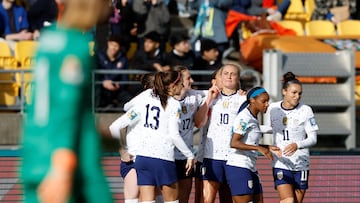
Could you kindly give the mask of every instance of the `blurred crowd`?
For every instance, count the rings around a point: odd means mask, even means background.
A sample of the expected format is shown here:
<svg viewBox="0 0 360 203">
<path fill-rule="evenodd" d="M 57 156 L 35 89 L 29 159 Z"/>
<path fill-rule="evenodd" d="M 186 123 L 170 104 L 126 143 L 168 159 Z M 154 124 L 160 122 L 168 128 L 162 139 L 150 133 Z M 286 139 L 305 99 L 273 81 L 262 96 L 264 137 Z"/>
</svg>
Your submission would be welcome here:
<svg viewBox="0 0 360 203">
<path fill-rule="evenodd" d="M 241 22 L 265 16 L 268 21 L 278 21 L 282 20 L 291 4 L 291 0 L 158 0 L 108 0 L 108 4 L 112 11 L 107 21 L 97 24 L 91 32 L 86 35 L 92 43 L 98 70 L 110 70 L 127 69 L 140 70 L 149 72 L 166 71 L 177 65 L 183 65 L 192 70 L 217 70 L 222 64 L 223 59 L 233 51 L 239 50 L 242 38 L 241 31 Z M 17 41 L 26 40 L 37 40 L 41 35 L 41 29 L 51 26 L 62 17 L 62 12 L 66 6 L 66 0 L 2 0 L 0 7 L 0 40 L 8 42 L 11 48 Z M 98 80 L 102 81 L 102 86 L 97 89 L 98 97 L 97 106 L 117 105 L 126 101 L 137 93 L 136 87 L 131 90 L 125 85 L 120 85 L 119 81 L 125 81 L 139 78 L 137 76 L 109 74 L 99 74 Z M 326 19 L 333 21 L 333 16 L 330 11 L 332 7 L 349 5 L 350 14 L 349 18 L 358 19 L 359 14 L 355 0 L 333 0 L 329 1 L 313 0 L 316 6 L 311 19 Z M 175 18 L 185 18 L 190 20 L 191 26 L 178 30 L 172 29 L 172 23 Z M 229 30 L 230 12 L 236 12 L 236 25 L 232 24 L 233 28 Z M 200 81 L 209 81 L 209 77 L 194 75 L 195 82 Z M 207 88 L 200 85 L 194 88 Z"/>
</svg>

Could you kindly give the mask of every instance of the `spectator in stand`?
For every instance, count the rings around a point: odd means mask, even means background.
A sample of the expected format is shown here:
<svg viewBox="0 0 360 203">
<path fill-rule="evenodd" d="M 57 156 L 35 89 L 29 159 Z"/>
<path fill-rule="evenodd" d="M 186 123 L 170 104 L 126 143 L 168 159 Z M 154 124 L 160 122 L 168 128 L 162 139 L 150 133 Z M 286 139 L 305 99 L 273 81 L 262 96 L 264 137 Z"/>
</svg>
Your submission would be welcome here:
<svg viewBox="0 0 360 203">
<path fill-rule="evenodd" d="M 137 18 L 138 26 L 139 48 L 140 50 L 143 44 L 144 38 L 148 33 L 155 31 L 159 33 L 160 40 L 159 41 L 159 45 L 160 50 L 164 52 L 166 44 L 167 43 L 170 31 L 170 14 L 167 6 L 164 0 L 133 0 L 133 9 L 136 14 Z"/>
<path fill-rule="evenodd" d="M 191 70 L 194 64 L 195 56 L 194 52 L 191 50 L 191 46 L 189 40 L 190 39 L 188 35 L 184 33 L 178 33 L 180 34 L 175 34 L 170 37 L 170 43 L 173 48 L 169 53 L 168 52 L 165 59 L 165 63 L 171 67 L 178 65 L 189 67 L 187 68 Z"/>
<path fill-rule="evenodd" d="M 57 18 L 58 14 L 58 8 L 57 4 L 55 0 L 37 0 L 31 4 L 29 9 L 28 12 L 28 18 L 30 23 L 30 27 L 33 32 L 33 37 L 36 41 L 40 35 L 40 30 L 44 27 L 50 26 Z"/>
<path fill-rule="evenodd" d="M 290 5 L 290 0 L 283 0 L 280 4 L 276 4 L 276 1 L 272 0 L 252 0 L 250 6 L 247 10 L 248 15 L 258 16 L 262 16 L 260 15 L 265 14 L 267 15 L 267 20 L 280 21 L 285 14 L 286 14 L 287 10 Z"/>
<path fill-rule="evenodd" d="M 218 59 L 219 51 L 218 52 L 218 47 L 216 42 L 210 39 L 202 39 L 201 42 L 201 46 L 200 51 L 201 55 L 197 57 L 196 58 L 194 62 L 193 69 L 196 70 L 205 70 L 214 71 L 218 69 L 222 66 L 222 61 Z M 193 77 L 196 83 L 197 82 L 206 82 L 205 85 L 197 85 L 196 84 L 197 88 L 203 89 L 207 89 L 208 85 L 208 82 L 211 81 L 211 75 L 195 75 Z"/>
<path fill-rule="evenodd" d="M 121 16 L 120 23 L 120 30 L 123 40 L 123 47 L 126 51 L 129 50 L 130 46 L 130 42 L 138 42 L 137 33 L 137 24 L 136 17 L 135 13 L 132 8 L 133 0 L 118 0 L 116 7 L 120 12 L 120 18 Z"/>
<path fill-rule="evenodd" d="M 211 39 L 217 43 L 219 53 L 218 58 L 222 59 L 223 55 L 222 55 L 225 50 L 229 47 L 228 38 L 226 34 L 225 26 L 225 22 L 227 15 L 228 10 L 231 8 L 233 0 L 220 0 L 222 1 L 214 0 L 195 0 L 191 3 L 191 7 L 198 10 L 198 15 L 195 23 L 193 40 L 206 38 Z M 197 48 L 195 41 L 195 51 L 199 51 Z"/>
<path fill-rule="evenodd" d="M 132 96 L 130 94 L 127 90 L 127 85 L 120 85 L 119 81 L 128 81 L 129 79 L 127 75 L 123 74 L 100 74 L 99 80 L 103 82 L 101 88 L 97 88 L 98 90 L 97 94 L 98 96 L 97 106 L 106 107 L 110 105 L 114 107 L 122 106 L 126 102 L 130 100 Z M 97 62 L 97 69 L 102 70 L 123 70 L 128 69 L 128 61 L 125 54 L 121 50 L 122 40 L 119 35 L 111 35 L 107 41 L 107 49 L 97 52 L 96 56 Z"/>
<path fill-rule="evenodd" d="M 319 0 L 315 0 L 315 8 L 312 14 L 311 20 L 329 20 L 333 22 L 334 23 L 338 23 L 338 20 L 334 18 L 334 14 L 331 13 L 330 9 L 334 7 L 346 5 L 349 5 L 350 16 L 351 15 L 353 16 L 356 12 L 356 7 L 357 1 L 353 0 L 337 0 L 327 1 Z"/>
<path fill-rule="evenodd" d="M 0 9 L 0 18 L 2 18 L 4 22 L 4 31 L 3 36 L 7 41 L 12 42 L 10 41 L 27 40 L 31 40 L 33 39 L 33 35 L 34 34 L 29 31 L 29 24 L 27 16 L 27 13 L 24 7 L 19 6 L 15 5 L 15 0 L 4 0 L 1 2 Z M 11 47 L 13 47 L 14 43 L 10 43 Z"/>
<path fill-rule="evenodd" d="M 155 31 L 154 31 L 147 33 L 144 37 L 144 41 L 143 48 L 138 50 L 133 59 L 130 67 L 133 69 L 148 71 L 152 72 L 157 71 L 165 71 L 170 69 L 169 66 L 165 66 L 165 53 L 163 52 L 159 49 L 160 43 L 160 35 Z"/>
</svg>

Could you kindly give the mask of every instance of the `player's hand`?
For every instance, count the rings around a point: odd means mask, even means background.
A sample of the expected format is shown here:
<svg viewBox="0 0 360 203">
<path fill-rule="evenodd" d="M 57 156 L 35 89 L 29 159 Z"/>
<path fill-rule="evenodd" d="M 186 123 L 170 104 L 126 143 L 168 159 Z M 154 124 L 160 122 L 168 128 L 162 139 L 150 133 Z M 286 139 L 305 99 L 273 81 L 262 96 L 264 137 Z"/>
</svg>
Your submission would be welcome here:
<svg viewBox="0 0 360 203">
<path fill-rule="evenodd" d="M 111 80 L 104 80 L 103 83 L 103 87 L 108 90 L 110 91 L 114 91 L 119 89 L 120 87 L 120 85 L 118 84 L 113 83 L 113 81 Z"/>
<path fill-rule="evenodd" d="M 209 88 L 208 93 L 209 98 L 214 99 L 217 97 L 220 91 L 220 89 L 215 85 L 213 85 Z"/>
<path fill-rule="evenodd" d="M 262 154 L 268 159 L 273 160 L 273 157 L 271 152 L 268 148 L 260 146 L 259 145 L 258 151 Z"/>
<path fill-rule="evenodd" d="M 282 156 L 282 152 L 280 148 L 276 146 L 271 146 L 270 144 L 269 148 L 270 152 L 274 154 L 278 157 L 281 157 Z"/>
<path fill-rule="evenodd" d="M 134 158 L 134 156 L 127 152 L 129 151 L 121 149 L 120 152 L 120 154 L 121 158 L 120 156 L 121 161 L 125 162 L 129 162 L 133 160 Z"/>
<path fill-rule="evenodd" d="M 39 186 L 37 191 L 40 202 L 45 203 L 65 203 L 69 200 L 72 188 L 72 178 L 73 180 L 72 174 L 70 174 L 64 171 L 61 171 L 57 169 L 52 169 L 41 183 Z"/>
<path fill-rule="evenodd" d="M 297 144 L 296 143 L 292 143 L 288 145 L 284 148 L 283 153 L 285 156 L 290 156 L 294 154 L 298 148 Z"/>
<path fill-rule="evenodd" d="M 193 171 L 194 163 L 194 159 L 187 159 L 187 162 L 185 167 L 186 169 L 186 175 L 187 177 L 190 173 L 192 169 Z"/>
<path fill-rule="evenodd" d="M 242 96 L 246 96 L 247 92 L 245 90 L 239 89 L 238 94 Z"/>
</svg>

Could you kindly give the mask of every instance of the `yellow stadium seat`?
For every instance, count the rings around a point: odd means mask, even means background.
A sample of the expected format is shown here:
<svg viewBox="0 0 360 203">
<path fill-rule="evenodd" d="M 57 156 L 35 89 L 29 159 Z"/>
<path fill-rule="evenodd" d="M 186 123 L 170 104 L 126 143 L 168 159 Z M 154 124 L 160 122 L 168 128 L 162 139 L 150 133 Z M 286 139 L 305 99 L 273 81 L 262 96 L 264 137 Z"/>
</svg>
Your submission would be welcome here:
<svg viewBox="0 0 360 203">
<path fill-rule="evenodd" d="M 2 41 L 0 41 L 0 56 L 5 56 L 9 57 L 12 56 L 11 51 L 9 46 L 6 42 Z"/>
<path fill-rule="evenodd" d="M 313 11 L 314 11 L 316 6 L 315 4 L 315 0 L 305 0 L 304 4 L 306 16 L 306 20 L 309 21 L 311 20 L 311 15 L 312 17 Z"/>
<path fill-rule="evenodd" d="M 20 41 L 15 44 L 15 48 L 14 53 L 15 53 L 15 57 L 20 63 L 20 68 L 25 70 L 29 70 L 34 64 L 34 57 L 37 46 L 37 42 L 35 41 Z M 32 77 L 32 73 L 17 73 L 16 78 L 18 85 L 22 87 L 24 93 L 26 103 L 30 103 L 30 96 Z"/>
<path fill-rule="evenodd" d="M 94 41 L 90 41 L 89 44 L 89 52 L 91 56 L 94 56 L 95 54 L 95 42 Z"/>
<path fill-rule="evenodd" d="M 306 35 L 311 36 L 332 36 L 336 35 L 336 32 L 335 27 L 333 23 L 327 20 L 314 20 L 305 23 L 305 27 Z"/>
<path fill-rule="evenodd" d="M 15 77 L 15 73 L 13 72 L 4 72 L 3 70 L 9 70 L 14 69 L 14 71 L 17 67 L 17 63 L 16 59 L 12 56 L 11 51 L 9 45 L 5 42 L 0 42 L 0 104 L 2 106 L 10 106 L 15 105 L 19 90 L 19 87 L 16 82 Z"/>
<path fill-rule="evenodd" d="M 134 57 L 137 50 L 137 43 L 135 42 L 130 42 L 130 46 L 129 49 L 128 49 L 126 54 L 128 59 L 130 60 Z"/>
<path fill-rule="evenodd" d="M 298 37 L 299 36 L 303 36 L 304 34 L 304 29 L 302 23 L 298 21 L 290 20 L 282 20 L 284 21 L 280 21 L 276 22 L 278 23 L 285 28 L 291 29 L 295 31 Z"/>
<path fill-rule="evenodd" d="M 20 41 L 15 44 L 15 48 L 14 52 L 15 58 L 19 61 L 21 69 L 22 68 L 29 68 L 32 64 L 30 63 L 34 61 L 30 60 L 29 59 L 33 58 L 36 50 L 37 44 L 37 42 L 35 41 L 25 40 L 27 41 Z"/>
<path fill-rule="evenodd" d="M 338 35 L 360 35 L 360 20 L 344 20 L 346 21 L 342 21 L 337 24 L 337 29 Z"/>
<path fill-rule="evenodd" d="M 306 12 L 305 11 L 304 4 L 303 6 L 302 0 L 291 0 L 291 3 L 284 17 L 284 20 L 306 20 L 307 16 Z"/>
</svg>

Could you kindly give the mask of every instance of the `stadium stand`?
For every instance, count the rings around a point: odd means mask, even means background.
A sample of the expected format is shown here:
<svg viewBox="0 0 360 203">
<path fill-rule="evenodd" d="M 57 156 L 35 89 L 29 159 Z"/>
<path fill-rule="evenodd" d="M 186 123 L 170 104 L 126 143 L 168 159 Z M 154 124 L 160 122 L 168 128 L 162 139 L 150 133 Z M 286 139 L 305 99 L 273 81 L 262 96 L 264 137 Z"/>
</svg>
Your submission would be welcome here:
<svg viewBox="0 0 360 203">
<path fill-rule="evenodd" d="M 338 203 L 342 202 L 351 203 L 356 203 L 360 202 L 360 177 L 359 173 L 360 169 L 360 155 L 348 155 L 311 155 L 311 164 L 309 188 L 305 196 L 304 202 L 311 203 Z M 19 156 L 2 156 L 0 159 L 0 201 L 6 203 L 14 203 L 23 202 L 23 194 L 21 182 L 18 175 L 20 160 Z M 123 181 L 119 174 L 119 170 L 120 160 L 118 156 L 112 155 L 104 157 L 102 162 L 105 169 L 106 176 L 115 200 L 115 202 L 123 202 Z M 273 186 L 272 169 L 271 171 L 270 161 L 261 156 L 257 162 L 257 166 L 263 186 L 264 194 L 264 202 L 269 203 L 274 203 L 279 202 L 278 196 Z M 190 203 L 194 198 L 194 189 L 190 197 Z M 216 203 L 220 202 L 217 199 Z"/>
<path fill-rule="evenodd" d="M 327 20 L 313 20 L 305 23 L 305 31 L 307 36 L 334 36 L 336 35 L 336 31 L 335 27 L 333 23 Z"/>
<path fill-rule="evenodd" d="M 315 114 L 316 120 L 319 126 L 317 147 L 323 148 L 328 147 L 336 148 L 341 146 L 351 150 L 357 146 L 355 127 L 355 103 L 354 92 L 355 82 L 354 59 L 351 51 L 344 50 L 333 53 L 312 53 L 306 52 L 290 53 L 286 53 L 279 51 L 269 50 L 264 53 L 264 67 L 263 71 L 264 81 L 264 86 L 268 91 L 271 97 L 276 101 L 282 99 L 282 94 L 274 87 L 280 87 L 281 75 L 289 71 L 297 75 L 303 83 L 303 89 L 302 102 L 311 106 Z"/>
<path fill-rule="evenodd" d="M 291 29 L 295 31 L 298 37 L 299 36 L 303 36 L 305 34 L 304 31 L 303 25 L 300 21 L 290 20 L 284 20 L 276 22 L 278 23 L 285 28 Z"/>
<path fill-rule="evenodd" d="M 20 69 L 29 70 L 34 63 L 34 56 L 37 45 L 36 41 L 30 41 L 25 40 L 27 41 L 20 41 L 15 44 L 14 55 L 16 59 L 20 65 L 19 66 Z M 16 79 L 20 87 L 23 87 L 21 91 L 23 91 L 23 96 L 24 94 L 25 98 L 26 103 L 30 103 L 30 93 L 31 87 L 32 75 L 33 74 L 29 73 L 20 72 L 16 74 Z"/>
<path fill-rule="evenodd" d="M 10 71 L 17 68 L 17 63 L 16 59 L 12 56 L 11 51 L 9 45 L 5 42 L 0 42 L 0 71 L 3 70 L 1 74 L 0 75 L 0 105 L 6 106 L 10 106 L 15 105 L 18 94 L 19 87 L 16 83 L 14 73 Z"/>
<path fill-rule="evenodd" d="M 344 35 L 360 35 L 360 20 L 345 20 L 340 22 L 336 25 L 337 27 L 337 34 L 341 36 Z"/>
</svg>

